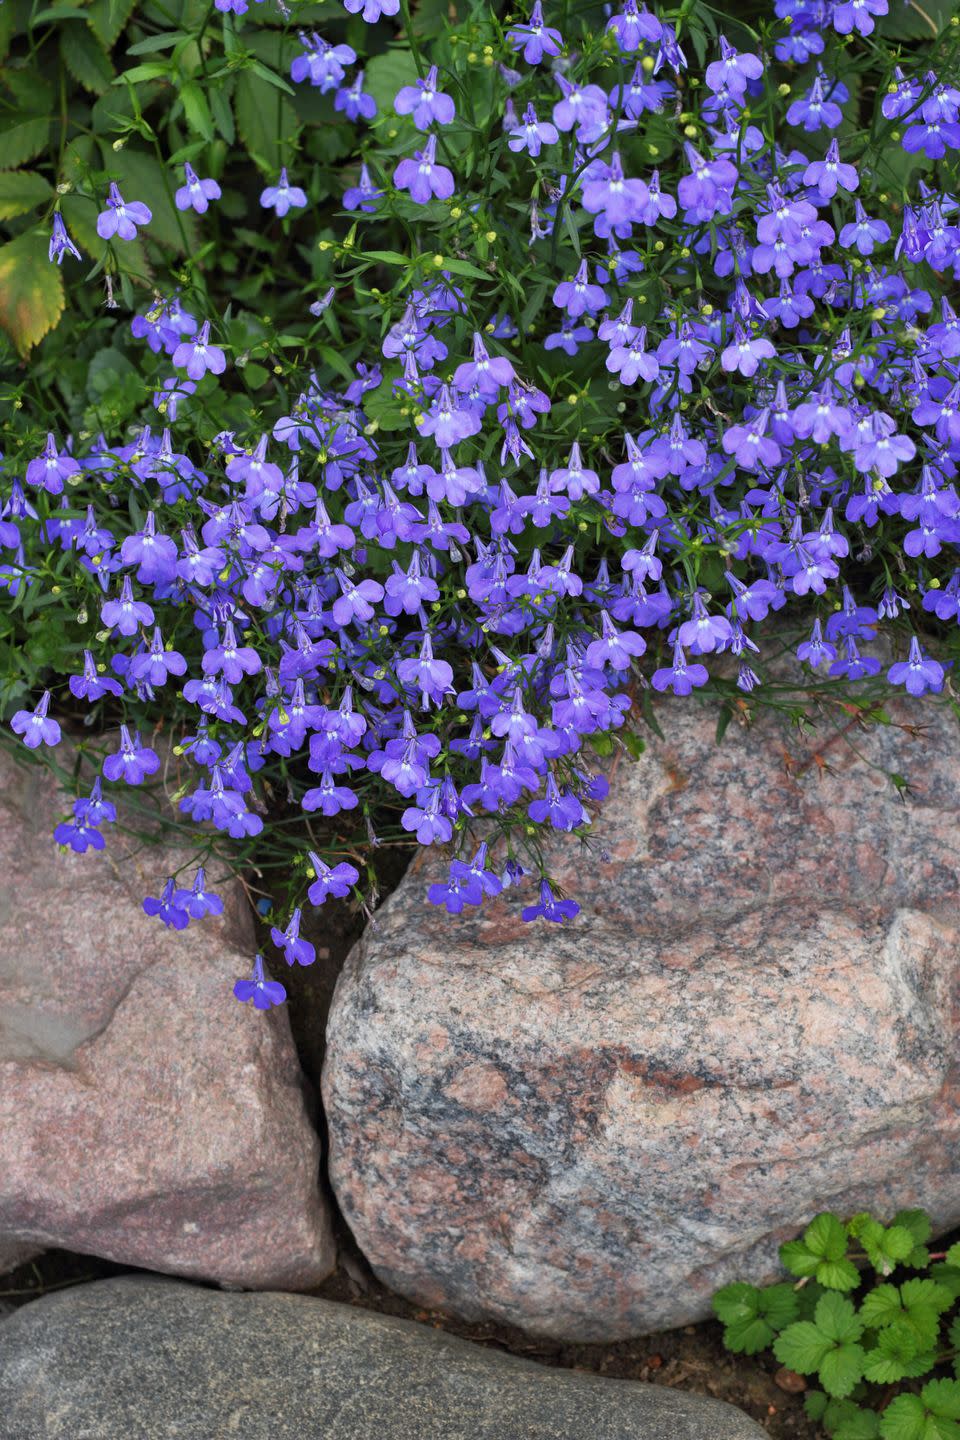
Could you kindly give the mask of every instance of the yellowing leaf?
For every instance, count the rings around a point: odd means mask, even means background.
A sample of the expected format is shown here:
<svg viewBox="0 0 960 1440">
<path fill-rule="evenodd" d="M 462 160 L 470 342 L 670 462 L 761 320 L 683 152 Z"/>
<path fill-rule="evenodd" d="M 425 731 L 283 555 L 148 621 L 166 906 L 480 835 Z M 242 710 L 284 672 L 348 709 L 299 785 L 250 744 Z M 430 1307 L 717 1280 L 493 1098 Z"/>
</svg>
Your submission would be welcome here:
<svg viewBox="0 0 960 1440">
<path fill-rule="evenodd" d="M 10 337 L 20 354 L 24 355 L 57 324 L 64 307 L 64 289 L 62 275 L 58 265 L 48 260 L 48 237 L 37 228 L 0 247 L 0 325 Z"/>
<path fill-rule="evenodd" d="M 44 177 L 32 171 L 15 170 L 0 173 L 0 220 L 6 220 L 26 213 L 47 201 L 52 193 L 51 187 Z"/>
</svg>

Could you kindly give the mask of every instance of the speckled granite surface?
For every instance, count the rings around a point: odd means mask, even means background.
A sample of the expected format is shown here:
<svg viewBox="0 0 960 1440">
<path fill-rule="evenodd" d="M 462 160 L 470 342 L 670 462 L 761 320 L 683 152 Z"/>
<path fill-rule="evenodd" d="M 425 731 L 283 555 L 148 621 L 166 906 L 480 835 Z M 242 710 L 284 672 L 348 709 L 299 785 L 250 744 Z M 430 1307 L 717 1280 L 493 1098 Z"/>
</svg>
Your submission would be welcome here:
<svg viewBox="0 0 960 1440">
<path fill-rule="evenodd" d="M 713 1399 L 657 1386 L 547 1369 L 415 1324 L 312 1298 L 278 1294 L 225 1295 L 185 1284 L 137 1277 L 99 1282 L 42 1298 L 0 1323 L 0 1412 L 4 1440 L 288 1440 L 597 1440 L 762 1440 L 765 1431 L 736 1409 Z"/>
<path fill-rule="evenodd" d="M 606 865 L 570 846 L 556 868 L 584 911 L 570 928 L 522 925 L 517 897 L 454 921 L 424 901 L 433 858 L 414 868 L 350 958 L 334 999 L 324 1084 L 335 1192 L 362 1249 L 386 1284 L 421 1302 L 470 1318 L 491 1317 L 559 1338 L 607 1340 L 681 1323 L 707 1314 L 712 1290 L 734 1278 L 770 1278 L 778 1244 L 822 1208 L 892 1212 L 902 1205 L 925 1205 L 942 1225 L 960 1220 L 960 1131 L 957 1024 L 960 744 L 956 723 L 934 705 L 903 706 L 897 718 L 925 726 L 923 738 L 893 726 L 833 743 L 821 753 L 829 772 L 810 758 L 831 732 L 803 742 L 768 719 L 715 745 L 716 713 L 679 701 L 660 711 L 668 741 L 652 739 L 639 764 L 620 766 L 600 831 L 613 857 Z M 907 775 L 912 794 L 901 804 L 882 771 Z"/>
</svg>

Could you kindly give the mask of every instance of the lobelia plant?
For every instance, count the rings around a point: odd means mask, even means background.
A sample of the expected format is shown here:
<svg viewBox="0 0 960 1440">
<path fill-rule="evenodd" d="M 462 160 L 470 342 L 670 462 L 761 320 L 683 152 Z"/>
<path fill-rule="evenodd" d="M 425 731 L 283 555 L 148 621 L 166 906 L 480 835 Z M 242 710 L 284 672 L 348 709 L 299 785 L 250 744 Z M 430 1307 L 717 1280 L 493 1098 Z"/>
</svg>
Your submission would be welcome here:
<svg viewBox="0 0 960 1440">
<path fill-rule="evenodd" d="M 801 1375 L 815 1377 L 821 1387 L 807 1391 L 804 1408 L 833 1440 L 959 1440 L 960 1420 L 960 1243 L 939 1254 L 927 1249 L 932 1227 L 925 1212 L 907 1209 L 885 1226 L 864 1212 L 845 1223 L 831 1212 L 817 1215 L 799 1238 L 780 1247 L 781 1262 L 797 1280 L 760 1288 L 739 1282 L 724 1287 L 714 1295 L 714 1311 L 724 1326 L 724 1345 L 734 1353 L 756 1354 L 770 1349 L 783 1366 Z"/>
<path fill-rule="evenodd" d="M 196 826 L 196 878 L 173 876 L 145 909 L 177 930 L 219 907 L 205 870 L 224 861 L 273 900 L 271 940 L 291 965 L 315 958 L 300 932 L 303 906 L 376 892 L 370 853 L 380 843 L 453 844 L 448 876 L 428 897 L 455 915 L 531 875 L 537 888 L 522 916 L 563 922 L 579 908 L 551 883 L 544 836 L 573 831 L 584 844 L 608 783 L 597 764 L 619 745 L 636 755 L 652 692 L 714 696 L 724 725 L 766 703 L 786 713 L 890 724 L 882 702 L 895 689 L 951 703 L 960 614 L 960 323 L 949 298 L 959 272 L 960 24 L 949 8 L 880 0 L 785 0 L 749 7 L 534 4 L 522 17 L 486 0 L 348 0 L 309 5 L 93 0 L 86 18 L 9 0 L 0 13 L 7 92 L 60 88 L 53 154 L 38 120 L 2 164 L 36 158 L 37 170 L 0 172 L 0 209 L 13 235 L 0 249 L 0 321 L 23 354 L 58 320 L 68 266 L 71 312 L 21 370 L 8 352 L 6 455 L 0 480 L 0 700 L 24 746 L 48 754 L 69 719 L 109 785 L 144 786 L 162 765 L 148 737 L 161 732 L 176 757 L 175 813 Z M 55 835 L 75 850 L 100 849 L 116 813 L 98 778 Z M 285 997 L 259 958 L 235 994 L 265 1010 Z M 882 626 L 893 637 L 893 664 L 870 652 Z M 795 651 L 795 682 L 769 666 Z"/>
</svg>

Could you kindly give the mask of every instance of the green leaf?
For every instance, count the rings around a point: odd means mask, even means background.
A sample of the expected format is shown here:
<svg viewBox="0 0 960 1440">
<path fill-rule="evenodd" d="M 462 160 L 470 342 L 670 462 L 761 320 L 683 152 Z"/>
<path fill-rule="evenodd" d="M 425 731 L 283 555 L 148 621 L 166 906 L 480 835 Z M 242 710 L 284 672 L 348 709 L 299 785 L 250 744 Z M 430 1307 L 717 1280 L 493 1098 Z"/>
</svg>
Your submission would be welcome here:
<svg viewBox="0 0 960 1440">
<path fill-rule="evenodd" d="M 364 90 L 376 100 L 379 117 L 392 117 L 395 113 L 393 107 L 396 94 L 401 87 L 414 84 L 420 74 L 415 60 L 409 49 L 395 49 L 372 57 L 367 63 L 365 70 Z"/>
<path fill-rule="evenodd" d="M 136 5 L 136 0 L 92 0 L 86 11 L 88 22 L 97 37 L 105 48 L 110 49 L 124 28 Z"/>
<path fill-rule="evenodd" d="M 48 261 L 48 237 L 38 229 L 24 233 L 0 248 L 0 326 L 10 337 L 19 353 L 24 355 L 57 324 L 64 307 L 64 291 L 62 275 L 58 264 Z"/>
<path fill-rule="evenodd" d="M 471 263 L 455 258 L 444 257 L 444 265 L 440 268 L 454 274 L 477 278 L 489 282 L 495 278 Z"/>
<path fill-rule="evenodd" d="M 214 125 L 209 105 L 201 87 L 196 81 L 190 81 L 180 86 L 179 97 L 183 105 L 185 118 L 189 129 L 207 141 L 214 140 Z"/>
<path fill-rule="evenodd" d="M 877 1328 L 891 1323 L 902 1315 L 902 1309 L 898 1287 L 888 1284 L 883 1284 L 874 1288 L 864 1297 L 860 1307 L 860 1317 L 864 1325 Z"/>
<path fill-rule="evenodd" d="M 960 1269 L 960 1242 L 956 1242 L 947 1250 L 945 1258 L 946 1264 L 954 1268 Z"/>
<path fill-rule="evenodd" d="M 859 1340 L 863 1331 L 863 1324 L 857 1316 L 852 1302 L 836 1294 L 829 1293 L 822 1296 L 817 1304 L 815 1312 L 815 1323 L 818 1329 L 831 1340 L 842 1343 Z"/>
<path fill-rule="evenodd" d="M 815 1216 L 804 1232 L 803 1239 L 807 1249 L 817 1256 L 832 1260 L 839 1260 L 845 1255 L 848 1239 L 846 1229 L 837 1216 L 826 1211 Z"/>
<path fill-rule="evenodd" d="M 883 1440 L 924 1440 L 926 1415 L 924 1405 L 918 1397 L 913 1395 L 900 1395 L 891 1401 L 880 1417 L 880 1435 Z"/>
<path fill-rule="evenodd" d="M 110 59 L 95 35 L 85 22 L 64 26 L 60 40 L 60 50 L 63 61 L 70 73 L 84 88 L 98 95 L 104 94 L 113 82 L 114 72 Z"/>
<path fill-rule="evenodd" d="M 864 1376 L 875 1383 L 887 1384 L 898 1381 L 911 1374 L 912 1366 L 918 1348 L 915 1336 L 905 1326 L 895 1325 L 887 1328 L 879 1334 L 875 1348 L 867 1353 L 864 1365 Z"/>
<path fill-rule="evenodd" d="M 0 128 L 0 170 L 16 169 L 46 149 L 50 128 L 50 115 L 22 117 Z"/>
<path fill-rule="evenodd" d="M 945 30 L 956 10 L 955 0 L 906 0 L 906 3 L 892 5 L 888 14 L 880 17 L 876 28 L 878 35 L 899 40 L 923 40 L 930 43 Z"/>
<path fill-rule="evenodd" d="M 298 130 L 295 112 L 289 100 L 249 68 L 239 75 L 234 98 L 237 129 L 250 155 L 259 166 L 272 177 L 291 159 Z"/>
<path fill-rule="evenodd" d="M 788 1242 L 780 1247 L 781 1260 L 791 1273 L 803 1277 L 815 1277 L 819 1283 L 831 1289 L 848 1290 L 855 1288 L 860 1283 L 860 1275 L 853 1263 L 845 1258 L 848 1241 L 847 1229 L 834 1214 L 821 1213 L 807 1226 L 802 1239 Z"/>
<path fill-rule="evenodd" d="M 865 1440 L 875 1440 L 878 1435 L 878 1417 L 875 1412 L 864 1409 L 853 1401 L 845 1399 L 831 1399 L 824 1409 L 822 1417 L 824 1427 L 834 1440 Z"/>
<path fill-rule="evenodd" d="M 52 194 L 52 188 L 44 178 L 35 172 L 20 170 L 0 172 L 0 220 L 7 220 L 19 215 L 24 214 L 48 201 Z"/>
<path fill-rule="evenodd" d="M 927 1409 L 934 1415 L 955 1420 L 960 1419 L 960 1381 L 947 1379 L 936 1379 L 927 1383 L 920 1392 L 920 1397 Z"/>
<path fill-rule="evenodd" d="M 791 1325 L 778 1336 L 773 1347 L 775 1357 L 784 1365 L 801 1374 L 810 1374 L 818 1369 L 824 1357 L 831 1348 L 831 1340 L 822 1334 L 814 1322 L 800 1321 Z"/>
<path fill-rule="evenodd" d="M 858 1343 L 840 1344 L 829 1350 L 821 1362 L 818 1373 L 821 1384 L 829 1394 L 841 1398 L 849 1395 L 863 1375 L 864 1351 Z"/>
<path fill-rule="evenodd" d="M 756 1316 L 759 1310 L 760 1292 L 758 1288 L 743 1282 L 736 1282 L 723 1287 L 713 1295 L 713 1310 L 718 1319 L 727 1324 Z"/>
<path fill-rule="evenodd" d="M 831 1431 L 832 1440 L 876 1440 L 879 1435 L 879 1416 L 873 1411 L 855 1407 L 856 1413 L 840 1421 Z M 835 1402 L 839 1403 L 852 1403 L 850 1402 Z"/>
<path fill-rule="evenodd" d="M 756 1316 L 731 1322 L 725 1327 L 723 1339 L 725 1347 L 732 1353 L 754 1355 L 767 1348 L 774 1339 L 776 1333 L 764 1318 Z M 609 736 L 594 736 L 593 741 L 595 749 L 598 740 L 605 739 L 613 746 Z M 598 754 L 603 754 L 603 750 L 598 750 Z"/>
<path fill-rule="evenodd" d="M 925 1245 L 932 1235 L 932 1227 L 930 1219 L 924 1210 L 916 1209 L 900 1210 L 893 1218 L 891 1225 L 905 1228 L 909 1230 L 916 1245 Z"/>
<path fill-rule="evenodd" d="M 831 1289 L 845 1291 L 854 1289 L 860 1284 L 861 1278 L 860 1273 L 852 1261 L 844 1259 L 838 1261 L 824 1260 L 819 1263 L 815 1272 L 816 1279 L 823 1285 Z"/>
</svg>

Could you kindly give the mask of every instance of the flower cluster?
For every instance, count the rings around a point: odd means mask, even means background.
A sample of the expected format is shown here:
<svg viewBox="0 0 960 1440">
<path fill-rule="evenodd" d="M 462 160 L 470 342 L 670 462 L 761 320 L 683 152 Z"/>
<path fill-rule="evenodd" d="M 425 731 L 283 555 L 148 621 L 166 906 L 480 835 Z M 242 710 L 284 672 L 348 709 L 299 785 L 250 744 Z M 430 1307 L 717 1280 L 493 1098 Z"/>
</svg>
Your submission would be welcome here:
<svg viewBox="0 0 960 1440">
<path fill-rule="evenodd" d="M 81 664 L 11 722 L 28 747 L 57 745 L 51 690 L 120 720 L 118 747 L 102 761 L 106 782 L 138 786 L 160 763 L 137 729 L 174 694 L 191 719 L 172 736 L 190 771 L 176 803 L 213 849 L 216 835 L 245 847 L 263 832 L 275 794 L 329 824 L 331 847 L 307 846 L 275 945 L 289 963 L 310 964 L 314 948 L 300 936 L 301 906 L 361 892 L 358 865 L 382 818 L 422 846 L 456 844 L 447 879 L 429 897 L 454 915 L 535 875 L 539 891 L 523 918 L 561 922 L 578 911 L 550 882 L 540 836 L 557 831 L 587 836 L 608 785 L 596 761 L 630 736 L 645 690 L 684 696 L 708 686 L 731 706 L 763 688 L 765 636 L 794 631 L 807 686 L 848 686 L 876 677 L 917 697 L 948 687 L 949 643 L 935 659 L 926 647 L 960 623 L 960 322 L 948 295 L 960 272 L 960 233 L 949 167 L 960 146 L 956 27 L 913 69 L 901 54 L 871 111 L 849 65 L 886 11 L 888 0 L 778 0 L 770 40 L 719 33 L 701 75 L 692 75 L 681 19 L 626 0 L 596 33 L 566 35 L 536 0 L 524 22 L 491 34 L 487 118 L 471 98 L 454 33 L 426 60 L 403 12 L 416 81 L 397 88 L 390 117 L 380 115 L 351 45 L 302 31 L 289 73 L 294 85 L 316 88 L 357 128 L 358 148 L 341 179 L 347 238 L 322 242 L 330 285 L 310 307 L 317 344 L 326 333 L 357 342 L 304 376 L 282 406 L 198 439 L 240 362 L 222 314 L 173 291 L 134 316 L 131 335 L 154 356 L 157 421 L 121 438 L 56 436 L 6 468 L 0 523 L 0 585 L 13 602 L 40 585 L 49 554 L 67 555 L 77 592 L 95 597 Z M 200 867 L 191 890 L 172 879 L 144 908 L 175 929 L 219 907 Z M 56 836 L 77 851 L 104 845 L 100 824 L 114 818 L 97 782 Z M 308 178 L 281 171 L 260 197 L 279 222 L 310 225 Z M 97 229 L 118 242 L 132 240 L 152 215 L 112 184 Z M 222 189 L 185 164 L 175 205 L 204 217 Z M 235 994 L 263 1009 L 285 998 L 259 958 Z M 398 0 L 348 0 L 346 10 L 395 34 Z M 57 213 L 49 252 L 58 262 L 75 249 Z M 350 307 L 373 296 L 385 316 L 379 333 Z M 873 642 L 889 625 L 897 657 L 882 666 Z M 391 297 L 363 281 L 400 269 Z M 526 250 L 528 279 L 521 285 L 510 268 Z M 429 256 L 429 233 L 442 233 L 446 251 Z"/>
</svg>

